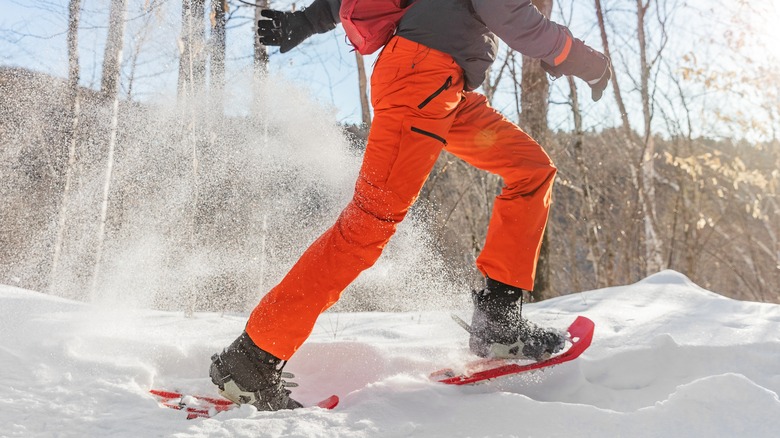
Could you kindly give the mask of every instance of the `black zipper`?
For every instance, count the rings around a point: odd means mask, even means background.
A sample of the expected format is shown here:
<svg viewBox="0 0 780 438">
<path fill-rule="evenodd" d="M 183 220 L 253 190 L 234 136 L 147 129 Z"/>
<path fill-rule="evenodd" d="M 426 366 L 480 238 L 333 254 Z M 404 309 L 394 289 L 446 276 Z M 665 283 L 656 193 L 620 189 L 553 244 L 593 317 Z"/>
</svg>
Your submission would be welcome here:
<svg viewBox="0 0 780 438">
<path fill-rule="evenodd" d="M 428 104 L 436 97 L 444 91 L 450 88 L 452 84 L 452 76 L 449 76 L 446 80 L 444 84 L 432 94 L 425 99 L 422 103 L 418 105 L 418 109 L 422 109 Z"/>
<path fill-rule="evenodd" d="M 447 144 L 446 139 L 431 132 L 412 126 L 410 131 L 424 135 L 439 141 L 445 145 Z"/>
</svg>

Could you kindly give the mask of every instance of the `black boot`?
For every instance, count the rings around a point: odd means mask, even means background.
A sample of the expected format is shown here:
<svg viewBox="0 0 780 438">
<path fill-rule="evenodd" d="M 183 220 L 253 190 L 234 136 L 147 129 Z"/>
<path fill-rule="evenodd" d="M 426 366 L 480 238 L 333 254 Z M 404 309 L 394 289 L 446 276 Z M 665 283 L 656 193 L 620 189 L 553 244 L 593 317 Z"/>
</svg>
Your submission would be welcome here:
<svg viewBox="0 0 780 438">
<path fill-rule="evenodd" d="M 245 331 L 221 353 L 213 355 L 210 370 L 210 376 L 214 384 L 218 386 L 221 394 L 226 398 L 238 404 L 250 404 L 263 411 L 272 411 L 298 408 L 303 406 L 289 397 L 290 392 L 286 387 L 298 386 L 284 381 L 281 377 L 294 377 L 290 374 L 281 372 L 284 364 L 281 360 L 257 347 Z"/>
<path fill-rule="evenodd" d="M 542 360 L 561 350 L 566 342 L 563 334 L 552 329 L 543 329 L 521 317 L 523 290 L 488 278 L 486 288 L 480 291 L 471 291 L 474 305 L 469 346 L 473 353 L 482 357 Z"/>
</svg>

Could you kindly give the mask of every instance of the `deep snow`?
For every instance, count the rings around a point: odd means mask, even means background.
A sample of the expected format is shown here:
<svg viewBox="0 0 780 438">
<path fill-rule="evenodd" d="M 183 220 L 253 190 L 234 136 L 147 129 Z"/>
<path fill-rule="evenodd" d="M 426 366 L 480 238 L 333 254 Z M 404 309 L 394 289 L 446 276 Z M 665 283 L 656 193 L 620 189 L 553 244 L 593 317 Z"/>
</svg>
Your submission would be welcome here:
<svg viewBox="0 0 780 438">
<path fill-rule="evenodd" d="M 308 342 L 285 368 L 297 374 L 294 397 L 307 404 L 334 393 L 341 396 L 341 403 L 333 412 L 315 408 L 265 414 L 246 406 L 206 420 L 184 420 L 184 413 L 160 407 L 147 392 L 151 387 L 214 393 L 207 376 L 210 355 L 229 343 L 242 329 L 246 316 L 199 313 L 189 319 L 179 313 L 123 308 L 77 302 L 0 285 L 0 436 L 327 436 L 350 437 L 405 436 L 548 436 L 605 437 L 628 436 L 776 437 L 780 431 L 780 306 L 731 300 L 702 289 L 677 272 L 665 271 L 632 285 L 574 294 L 523 307 L 526 315 L 536 322 L 565 328 L 579 313 L 597 323 L 593 346 L 578 359 L 544 372 L 499 380 L 473 387 L 450 387 L 428 381 L 428 372 L 473 360 L 466 350 L 467 335 L 443 312 L 324 314 Z M 468 320 L 469 308 L 459 313 Z"/>
</svg>

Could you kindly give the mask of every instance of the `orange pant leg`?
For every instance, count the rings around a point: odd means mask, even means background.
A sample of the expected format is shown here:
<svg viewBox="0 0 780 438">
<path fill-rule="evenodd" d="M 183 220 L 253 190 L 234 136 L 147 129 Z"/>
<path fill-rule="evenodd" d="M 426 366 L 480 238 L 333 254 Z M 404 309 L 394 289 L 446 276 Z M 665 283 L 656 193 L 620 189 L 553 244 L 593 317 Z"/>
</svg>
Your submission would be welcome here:
<svg viewBox="0 0 780 438">
<path fill-rule="evenodd" d="M 484 247 L 477 260 L 477 267 L 484 275 L 501 282 L 528 290 L 533 290 L 536 266 L 550 207 L 552 187 L 556 169 L 542 147 L 527 134 L 488 105 L 486 98 L 478 93 L 466 92 L 448 136 L 447 150 L 475 167 L 497 174 L 503 178 L 504 188 L 495 200 Z"/>
<path fill-rule="evenodd" d="M 353 198 L 332 226 L 308 248 L 279 284 L 266 294 L 250 315 L 246 330 L 256 345 L 279 358 L 288 360 L 310 334 L 319 315 L 338 300 L 343 290 L 364 270 L 373 265 L 418 195 L 443 146 L 461 100 L 463 83 L 462 71 L 449 56 L 397 37 L 384 50 L 372 75 L 372 99 L 375 115 Z"/>
</svg>

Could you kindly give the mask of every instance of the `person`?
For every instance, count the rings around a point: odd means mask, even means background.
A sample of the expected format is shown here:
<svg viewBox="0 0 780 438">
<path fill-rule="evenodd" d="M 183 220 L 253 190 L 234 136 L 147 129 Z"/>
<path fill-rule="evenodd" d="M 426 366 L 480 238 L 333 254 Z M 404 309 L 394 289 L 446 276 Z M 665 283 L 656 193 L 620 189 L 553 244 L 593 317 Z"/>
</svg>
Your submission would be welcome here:
<svg viewBox="0 0 780 438">
<path fill-rule="evenodd" d="M 331 228 L 309 246 L 279 284 L 272 288 L 252 311 L 243 333 L 220 353 L 213 356 L 209 376 L 225 397 L 237 403 L 250 403 L 260 410 L 292 409 L 302 406 L 291 397 L 282 368 L 309 336 L 319 315 L 337 301 L 341 293 L 362 271 L 372 266 L 415 200 L 443 148 L 476 167 L 503 177 L 504 187 L 495 200 L 485 243 L 475 264 L 485 278 L 485 288 L 471 293 L 474 308 L 468 346 L 477 356 L 542 359 L 562 349 L 565 335 L 555 330 L 541 328 L 521 317 L 522 293 L 533 289 L 536 265 L 550 207 L 555 168 L 548 155 L 535 140 L 488 105 L 486 97 L 471 90 L 479 87 L 496 55 L 499 38 L 516 51 L 543 61 L 543 67 L 553 75 L 573 75 L 589 83 L 594 100 L 599 99 L 612 76 L 608 58 L 572 36 L 568 29 L 545 18 L 529 0 L 414 0 L 401 18 L 394 36 L 384 45 L 371 76 L 371 99 L 375 114 L 353 197 Z M 331 31 L 339 20 L 340 0 L 315 0 L 307 9 L 291 12 L 264 10 L 257 27 L 261 42 L 288 51 L 313 34 Z"/>
</svg>

